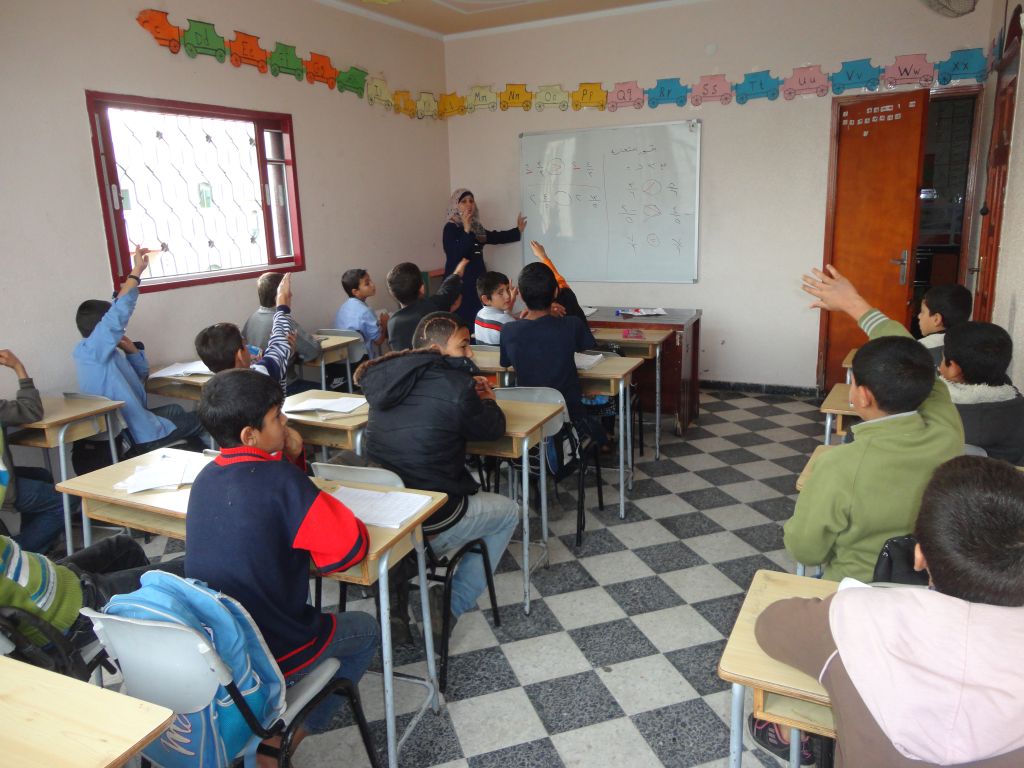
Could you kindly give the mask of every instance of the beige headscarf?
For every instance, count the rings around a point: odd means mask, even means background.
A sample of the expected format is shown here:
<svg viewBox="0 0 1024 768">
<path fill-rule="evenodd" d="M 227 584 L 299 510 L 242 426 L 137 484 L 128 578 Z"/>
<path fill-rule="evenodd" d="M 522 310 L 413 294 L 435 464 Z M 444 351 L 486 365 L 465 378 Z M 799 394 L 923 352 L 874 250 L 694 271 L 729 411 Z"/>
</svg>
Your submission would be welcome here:
<svg viewBox="0 0 1024 768">
<path fill-rule="evenodd" d="M 452 194 L 450 199 L 446 217 L 446 223 L 450 222 L 462 226 L 462 219 L 459 207 L 459 203 L 462 198 L 468 194 L 472 195 L 471 190 L 464 188 L 458 188 Z M 479 209 L 475 208 L 471 223 L 471 230 L 480 242 L 486 242 L 486 231 L 479 220 Z"/>
</svg>

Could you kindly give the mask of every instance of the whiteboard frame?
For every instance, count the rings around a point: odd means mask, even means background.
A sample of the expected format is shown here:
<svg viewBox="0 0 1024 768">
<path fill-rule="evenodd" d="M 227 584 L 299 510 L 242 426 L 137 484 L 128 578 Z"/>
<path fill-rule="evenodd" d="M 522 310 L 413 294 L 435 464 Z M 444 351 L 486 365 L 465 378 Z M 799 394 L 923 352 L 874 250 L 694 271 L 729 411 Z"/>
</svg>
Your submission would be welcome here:
<svg viewBox="0 0 1024 768">
<path fill-rule="evenodd" d="M 520 145 L 518 172 L 520 176 L 524 162 L 523 149 L 523 141 L 524 137 L 547 136 L 557 136 L 561 134 L 577 134 L 585 132 L 678 125 L 698 126 L 700 130 L 695 170 L 696 190 L 694 213 L 695 222 L 694 231 L 694 278 L 690 280 L 668 280 L 655 282 L 641 282 L 625 280 L 605 280 L 583 281 L 588 282 L 646 285 L 668 284 L 681 285 L 691 285 L 699 283 L 701 270 L 700 246 L 701 168 L 702 162 L 701 158 L 703 139 L 703 121 L 698 118 L 685 120 L 606 126 L 578 129 L 571 128 L 548 131 L 522 132 L 518 134 Z M 534 261 L 528 239 L 522 238 L 523 266 Z M 520 201 L 524 198 L 520 186 Z"/>
</svg>

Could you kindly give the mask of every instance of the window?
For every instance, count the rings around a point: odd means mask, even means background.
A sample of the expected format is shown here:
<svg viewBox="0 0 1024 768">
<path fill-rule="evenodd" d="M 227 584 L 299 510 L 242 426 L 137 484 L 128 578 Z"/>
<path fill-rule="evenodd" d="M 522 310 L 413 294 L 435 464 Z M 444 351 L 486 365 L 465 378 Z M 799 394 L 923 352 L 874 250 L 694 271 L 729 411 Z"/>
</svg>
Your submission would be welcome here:
<svg viewBox="0 0 1024 768">
<path fill-rule="evenodd" d="M 186 285 L 246 278 L 270 268 L 302 269 L 303 257 L 291 118 L 287 115 L 92 92 L 86 94 L 113 281 L 118 287 L 131 268 L 131 255 L 137 245 L 160 249 L 161 253 L 151 255 L 149 272 L 142 290 L 159 290 Z"/>
</svg>

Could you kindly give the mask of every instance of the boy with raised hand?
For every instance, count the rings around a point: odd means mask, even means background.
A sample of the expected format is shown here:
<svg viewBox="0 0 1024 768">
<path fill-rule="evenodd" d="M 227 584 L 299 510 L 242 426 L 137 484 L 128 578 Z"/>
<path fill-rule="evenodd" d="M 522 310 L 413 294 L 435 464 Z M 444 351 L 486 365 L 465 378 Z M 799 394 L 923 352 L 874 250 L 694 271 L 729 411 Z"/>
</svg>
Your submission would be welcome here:
<svg viewBox="0 0 1024 768">
<path fill-rule="evenodd" d="M 1024 464 L 1024 398 L 1008 379 L 1006 373 L 1013 355 L 1013 344 L 1010 335 L 1002 328 L 989 322 L 966 322 L 947 331 L 939 372 L 949 389 L 952 400 L 962 419 L 966 443 L 983 448 L 990 457 L 1005 460 L 1018 465 Z"/>
<path fill-rule="evenodd" d="M 901 325 L 870 306 L 849 281 L 830 265 L 825 273 L 816 269 L 803 277 L 803 289 L 817 299 L 811 307 L 849 314 L 871 338 L 854 355 L 850 396 L 853 407 L 863 422 L 852 427 L 856 440 L 836 447 L 820 456 L 797 501 L 793 517 L 784 526 L 785 547 L 798 563 L 824 565 L 824 577 L 836 581 L 848 576 L 869 582 L 881 547 L 888 538 L 907 534 L 913 529 L 923 490 L 936 466 L 964 452 L 963 427 L 944 383 L 935 376 L 930 354 Z"/>
<path fill-rule="evenodd" d="M 972 311 L 973 297 L 966 287 L 956 284 L 932 286 L 922 298 L 918 321 L 922 337 L 919 342 L 926 347 L 931 355 L 935 366 L 938 366 L 942 358 L 945 333 L 969 320 Z"/>
<path fill-rule="evenodd" d="M 242 327 L 241 332 L 249 344 L 262 348 L 269 346 L 275 316 L 280 305 L 277 301 L 277 291 L 284 277 L 282 272 L 267 272 L 258 277 L 257 290 L 260 307 L 250 316 Z M 291 330 L 295 338 L 294 359 L 289 361 L 286 371 L 286 394 L 290 395 L 317 388 L 317 384 L 303 379 L 296 369 L 295 361 L 307 362 L 318 358 L 322 352 L 320 342 L 297 323 L 294 318 L 290 318 Z"/>
<path fill-rule="evenodd" d="M 818 679 L 829 693 L 836 726 L 836 766 L 853 766 L 1010 768 L 1024 765 L 1024 678 L 1018 650 L 1024 646 L 1024 475 L 1006 462 L 964 455 L 939 466 L 924 491 L 914 531 L 917 541 L 915 568 L 928 571 L 931 588 L 847 588 L 826 599 L 789 598 L 768 606 L 756 621 L 755 634 L 765 653 Z"/>
<path fill-rule="evenodd" d="M 345 570 L 365 559 L 369 538 L 365 525 L 341 502 L 319 489 L 304 472 L 303 443 L 282 412 L 283 392 L 276 380 L 249 369 L 230 369 L 217 374 L 203 386 L 198 412 L 203 424 L 220 447 L 222 453 L 201 470 L 191 489 L 186 520 L 185 574 L 237 599 L 252 617 L 276 659 L 289 687 L 305 676 L 323 658 L 337 658 L 342 662 L 337 675 L 357 683 L 367 668 L 378 645 L 377 622 L 361 612 L 321 613 L 308 602 L 310 562 L 324 575 Z M 309 732 L 317 733 L 327 729 L 342 700 L 331 695 L 305 721 Z M 302 730 L 293 744 L 306 735 Z"/>
<path fill-rule="evenodd" d="M 254 358 L 239 328 L 232 323 L 219 323 L 204 329 L 195 337 L 195 348 L 200 358 L 213 373 L 231 369 L 250 369 L 268 376 L 284 389 L 292 341 L 290 312 L 291 296 L 290 281 L 291 275 L 287 273 L 278 285 L 275 298 L 276 306 L 271 333 L 265 350 L 259 358 Z"/>
<path fill-rule="evenodd" d="M 462 277 L 470 260 L 462 259 L 453 272 L 444 280 L 436 293 L 425 297 L 425 288 L 421 272 L 418 266 L 410 262 L 400 263 L 391 269 L 386 278 L 389 291 L 401 307 L 387 322 L 388 335 L 393 351 L 411 349 L 413 334 L 420 320 L 426 315 L 437 311 L 454 312 L 460 306 L 462 299 Z"/>
<path fill-rule="evenodd" d="M 172 404 L 148 409 L 145 382 L 149 374 L 149 366 L 142 347 L 124 333 L 138 301 L 142 273 L 148 268 L 150 251 L 138 246 L 133 255 L 134 266 L 113 301 L 87 300 L 80 305 L 76 314 L 76 324 L 83 338 L 75 347 L 73 354 L 80 392 L 125 402 L 120 412 L 126 422 L 136 453 L 143 453 L 179 440 L 195 438 L 195 447 L 201 450 L 202 428 L 195 413 L 185 411 L 180 405 Z"/>
</svg>

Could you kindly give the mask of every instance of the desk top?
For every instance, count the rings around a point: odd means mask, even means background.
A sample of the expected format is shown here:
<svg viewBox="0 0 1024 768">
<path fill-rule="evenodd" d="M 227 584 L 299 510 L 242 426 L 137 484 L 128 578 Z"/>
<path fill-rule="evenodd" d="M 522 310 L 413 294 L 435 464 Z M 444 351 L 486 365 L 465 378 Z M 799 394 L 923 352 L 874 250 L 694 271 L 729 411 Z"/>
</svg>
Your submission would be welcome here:
<svg viewBox="0 0 1024 768">
<path fill-rule="evenodd" d="M 676 331 L 669 329 L 654 329 L 640 330 L 642 336 L 638 338 L 623 337 L 623 330 L 616 328 L 592 328 L 593 335 L 598 342 L 613 344 L 623 347 L 646 347 L 652 345 L 660 345 Z"/>
<path fill-rule="evenodd" d="M 486 350 L 482 351 L 474 349 L 472 360 L 483 373 L 500 373 L 509 369 L 499 364 L 500 354 L 499 350 L 496 346 L 493 350 Z"/>
<path fill-rule="evenodd" d="M 855 355 L 859 348 L 852 348 L 847 354 L 844 358 L 841 364 L 843 368 L 851 368 L 853 363 L 853 359 Z"/>
<path fill-rule="evenodd" d="M 338 348 L 342 348 L 356 342 L 361 342 L 361 338 L 346 336 L 341 336 L 314 334 L 314 336 L 320 343 L 322 352 L 326 352 Z"/>
<path fill-rule="evenodd" d="M 813 470 L 813 466 L 820 456 L 838 445 L 833 444 L 827 445 L 823 444 L 817 446 L 814 450 L 811 456 L 796 480 L 795 486 L 797 491 L 801 491 L 809 478 Z"/>
<path fill-rule="evenodd" d="M 834 385 L 820 407 L 820 412 L 825 414 L 856 415 L 856 412 L 849 401 L 850 393 L 850 385 L 842 382 Z"/>
<path fill-rule="evenodd" d="M 46 429 L 84 418 L 105 413 L 119 409 L 125 402 L 115 401 L 100 397 L 85 396 L 78 397 L 49 396 L 45 395 L 41 397 L 44 412 L 43 417 L 37 421 L 20 425 L 18 429 Z"/>
<path fill-rule="evenodd" d="M 755 622 L 765 607 L 779 600 L 791 597 L 827 597 L 836 591 L 839 585 L 835 582 L 760 569 L 755 575 L 742 606 L 719 663 L 718 676 L 724 680 L 798 699 L 828 706 L 830 702 L 827 692 L 814 678 L 769 657 L 761 648 L 754 635 Z"/>
<path fill-rule="evenodd" d="M 149 391 L 149 386 L 150 382 L 156 383 L 161 382 L 173 382 L 201 389 L 202 386 L 214 376 L 211 374 L 193 374 L 189 375 L 184 375 L 161 377 L 150 377 L 147 381 L 147 391 Z"/>
<path fill-rule="evenodd" d="M 0 740 L 3 744 L 4 764 L 31 766 L 67 766 L 89 768 L 121 765 L 161 732 L 173 720 L 173 712 L 169 709 L 0 656 Z"/>
<path fill-rule="evenodd" d="M 617 381 L 626 377 L 643 364 L 643 358 L 617 357 L 606 357 L 599 363 L 587 370 L 578 370 L 578 375 L 581 380 L 602 380 Z"/>
<path fill-rule="evenodd" d="M 309 411 L 291 414 L 286 414 L 290 424 L 298 424 L 338 430 L 349 431 L 360 429 L 366 426 L 369 408 L 368 403 L 364 403 L 348 414 L 339 414 L 331 412 L 317 411 Z M 309 399 L 340 399 L 357 397 L 361 399 L 362 395 L 316 390 L 312 390 L 289 396 L 285 400 L 284 409 Z"/>
<path fill-rule="evenodd" d="M 622 323 L 630 325 L 640 324 L 663 325 L 686 325 L 700 319 L 703 311 L 699 309 L 665 308 L 666 315 L 652 316 L 621 316 L 614 313 L 622 307 L 598 307 L 596 312 L 587 317 L 588 321 L 594 321 L 616 323 Z"/>
<path fill-rule="evenodd" d="M 506 428 L 505 437 L 523 438 L 541 427 L 546 423 L 560 414 L 565 406 L 553 403 L 537 403 L 498 399 L 497 403 L 505 415 L 506 419 Z"/>
</svg>

